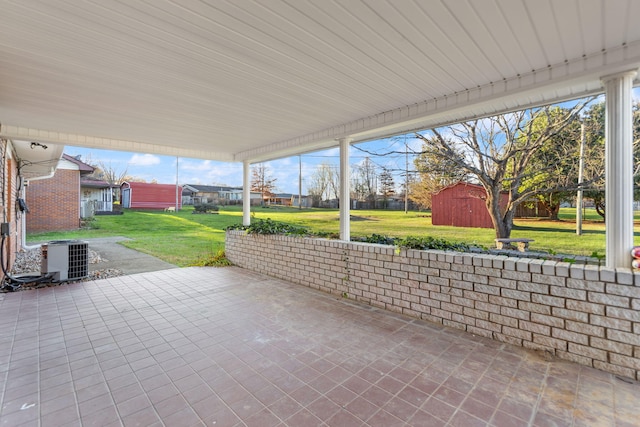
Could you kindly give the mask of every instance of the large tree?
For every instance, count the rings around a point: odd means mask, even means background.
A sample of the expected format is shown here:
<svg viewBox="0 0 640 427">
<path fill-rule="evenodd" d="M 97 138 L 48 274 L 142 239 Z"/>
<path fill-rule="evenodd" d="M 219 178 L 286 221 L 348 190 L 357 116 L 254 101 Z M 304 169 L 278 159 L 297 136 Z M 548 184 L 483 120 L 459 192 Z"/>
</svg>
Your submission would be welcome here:
<svg viewBox="0 0 640 427">
<path fill-rule="evenodd" d="M 265 165 L 261 163 L 251 167 L 252 178 L 251 176 L 251 191 L 261 193 L 263 204 L 266 197 L 272 196 L 276 189 L 276 184 L 277 179 L 272 176 L 269 168 Z"/>
<path fill-rule="evenodd" d="M 417 179 L 410 184 L 409 198 L 420 207 L 424 209 L 430 209 L 432 204 L 432 195 L 447 186 L 462 181 L 468 180 L 468 172 L 458 167 L 456 163 L 447 158 L 436 155 L 429 150 L 423 150 L 414 160 L 414 164 L 417 174 Z"/>
<path fill-rule="evenodd" d="M 392 174 L 389 169 L 383 167 L 382 171 L 379 176 L 380 184 L 380 193 L 383 198 L 383 204 L 382 208 L 387 208 L 389 204 L 389 198 L 395 195 L 395 182 Z"/>
<path fill-rule="evenodd" d="M 361 163 L 353 167 L 352 186 L 353 195 L 357 200 L 372 203 L 374 208 L 377 191 L 377 182 L 378 180 L 377 167 L 368 156 Z"/>
<path fill-rule="evenodd" d="M 337 166 L 326 163 L 322 163 L 316 167 L 316 169 L 310 178 L 307 188 L 309 194 L 312 198 L 313 207 L 319 207 L 322 201 L 331 199 L 332 198 L 338 198 L 338 193 L 339 183 L 338 179 Z"/>
<path fill-rule="evenodd" d="M 96 163 L 92 162 L 90 155 L 84 163 L 91 165 L 95 170 L 89 175 L 89 179 L 104 181 L 112 186 L 112 196 L 114 201 L 117 202 L 120 200 L 120 191 L 119 186 L 124 182 L 146 182 L 144 179 L 134 176 L 128 174 L 128 168 L 126 163 L 123 170 L 113 166 L 111 162 L 107 163 L 99 159 Z"/>
<path fill-rule="evenodd" d="M 605 106 L 603 102 L 592 106 L 585 114 L 584 120 L 587 125 L 587 148 L 588 152 L 585 156 L 585 168 L 588 172 L 592 168 L 600 173 L 600 178 L 589 185 L 585 186 L 585 190 L 584 197 L 592 200 L 599 215 L 605 220 L 604 164 L 605 138 Z M 637 101 L 632 104 L 633 128 L 634 174 L 634 198 L 638 199 L 640 196 L 640 101 Z"/>
<path fill-rule="evenodd" d="M 111 161 L 107 162 L 100 160 L 94 161 L 90 153 L 83 162 L 84 163 L 90 165 L 95 170 L 88 176 L 92 179 L 104 181 L 114 186 L 118 186 L 126 181 L 131 182 L 136 181 L 141 181 L 141 179 L 130 175 L 128 175 L 128 167 L 125 163 L 124 170 L 112 165 Z"/>
<path fill-rule="evenodd" d="M 523 182 L 535 173 L 528 167 L 536 154 L 551 143 L 554 136 L 561 132 L 575 120 L 584 107 L 585 102 L 577 102 L 575 106 L 558 112 L 557 108 L 547 107 L 532 109 L 471 121 L 415 135 L 424 142 L 423 147 L 425 153 L 467 173 L 483 186 L 486 192 L 485 203 L 492 220 L 497 238 L 510 238 L 516 206 L 538 194 L 551 192 L 553 188 L 523 188 Z M 544 121 L 538 118 L 545 117 Z"/>
<path fill-rule="evenodd" d="M 95 170 L 93 174 L 95 175 L 99 173 L 102 179 L 112 185 L 119 185 L 126 181 L 131 177 L 128 173 L 128 166 L 123 169 L 119 169 L 115 167 L 109 162 L 108 164 L 102 161 L 99 161 Z"/>
<path fill-rule="evenodd" d="M 547 143 L 535 152 L 531 158 L 519 191 L 533 193 L 532 199 L 541 204 L 546 210 L 550 219 L 557 220 L 560 207 L 563 202 L 568 202 L 574 199 L 578 184 L 581 129 L 581 124 L 579 120 L 573 120 L 567 126 L 551 135 Z M 545 132 L 551 122 L 560 120 L 569 113 L 567 109 L 556 107 L 549 109 L 549 114 L 538 114 L 532 120 L 531 127 L 535 137 L 537 133 Z M 582 182 L 588 185 L 600 178 L 598 173 L 596 177 L 589 173 L 587 179 Z"/>
</svg>

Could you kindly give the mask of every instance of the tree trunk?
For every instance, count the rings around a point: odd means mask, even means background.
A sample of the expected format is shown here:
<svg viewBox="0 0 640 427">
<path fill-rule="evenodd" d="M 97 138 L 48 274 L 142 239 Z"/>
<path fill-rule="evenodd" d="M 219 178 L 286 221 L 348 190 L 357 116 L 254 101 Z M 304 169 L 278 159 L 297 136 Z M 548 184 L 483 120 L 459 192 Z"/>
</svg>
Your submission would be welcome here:
<svg viewBox="0 0 640 427">
<path fill-rule="evenodd" d="M 605 205 L 604 201 L 596 201 L 595 204 L 595 208 L 597 213 L 602 217 L 606 224 L 605 211 Z"/>
<path fill-rule="evenodd" d="M 494 227 L 496 235 L 496 238 L 509 238 L 513 224 L 513 216 L 514 212 L 508 212 L 503 216 L 500 205 L 500 188 L 492 189 L 485 189 L 487 193 L 486 205 Z"/>
<path fill-rule="evenodd" d="M 551 220 L 559 220 L 559 215 L 558 217 L 559 212 L 560 204 L 555 204 L 548 206 L 546 209 L 549 214 L 548 218 Z"/>
<path fill-rule="evenodd" d="M 558 217 L 560 206 L 559 202 L 553 203 L 553 194 L 548 194 L 548 200 L 544 199 L 541 201 L 543 206 L 547 212 L 549 220 L 557 220 L 560 218 Z"/>
</svg>

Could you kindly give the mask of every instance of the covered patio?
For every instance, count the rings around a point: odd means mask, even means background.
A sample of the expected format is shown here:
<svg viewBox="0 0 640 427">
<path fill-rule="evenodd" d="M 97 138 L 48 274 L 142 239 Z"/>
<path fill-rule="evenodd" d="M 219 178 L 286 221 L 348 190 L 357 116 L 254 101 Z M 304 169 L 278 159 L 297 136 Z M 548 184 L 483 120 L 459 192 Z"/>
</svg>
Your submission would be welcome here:
<svg viewBox="0 0 640 427">
<path fill-rule="evenodd" d="M 177 269 L 0 295 L 0 362 L 2 395 L 0 421 L 7 426 L 258 426 L 591 426 L 636 426 L 640 415 L 638 386 L 627 379 L 457 330 L 398 315 L 234 267 Z"/>
<path fill-rule="evenodd" d="M 607 266 L 594 271 L 549 265 L 470 259 L 460 268 L 491 270 L 494 278 L 514 280 L 486 290 L 516 302 L 494 310 L 526 307 L 564 316 L 562 320 L 538 316 L 534 327 L 547 331 L 579 322 L 586 336 L 563 333 L 589 364 L 591 352 L 603 363 L 613 360 L 633 374 L 623 378 L 484 337 L 389 312 L 273 278 L 235 267 L 176 269 L 100 281 L 1 295 L 0 424 L 13 426 L 86 425 L 346 426 L 441 425 L 464 426 L 634 425 L 640 417 L 638 385 L 626 377 L 639 378 L 640 276 L 631 270 L 629 252 L 633 244 L 633 145 L 631 127 L 631 99 L 640 66 L 640 3 L 634 0 L 496 1 L 282 1 L 26 2 L 4 1 L 0 25 L 0 140 L 3 150 L 3 223 L 11 251 L 18 250 L 24 218 L 12 205 L 30 173 L 51 174 L 63 145 L 69 145 L 242 163 L 244 172 L 244 223 L 250 222 L 249 172 L 252 164 L 327 148 L 340 148 L 340 200 L 349 200 L 349 150 L 353 144 L 586 96 L 606 94 Z M 341 203 L 340 245 L 349 245 L 349 203 Z M 508 310 L 500 330 L 522 324 L 521 311 Z M 429 272 L 421 281 L 435 280 L 448 293 L 453 273 L 444 280 Z M 275 269 L 273 247 L 258 253 L 260 261 Z M 334 253 L 336 268 L 350 269 L 348 256 Z M 528 283 L 547 277 L 547 270 L 560 277 L 549 285 Z M 469 275 L 471 296 L 486 284 Z M 607 352 L 590 344 L 595 338 L 607 338 Z M 320 269 L 313 280 L 324 281 L 331 269 Z M 303 262 L 314 269 L 316 249 Z M 529 304 L 530 294 L 536 294 L 541 305 Z M 472 301 L 476 315 L 489 316 Z M 560 294 L 542 295 L 549 287 Z"/>
<path fill-rule="evenodd" d="M 633 0 L 550 1 L 542 5 L 532 0 L 497 0 L 479 4 L 454 1 L 313 1 L 301 2 L 220 1 L 183 3 L 56 2 L 30 3 L 7 1 L 0 25 L 0 54 L 4 59 L 0 72 L 0 139 L 28 144 L 28 153 L 17 153 L 22 178 L 32 168 L 42 168 L 34 147 L 69 145 L 243 163 L 244 225 L 250 222 L 250 168 L 252 164 L 328 148 L 340 147 L 340 200 L 350 200 L 350 145 L 514 111 L 604 94 L 606 99 L 606 266 L 629 269 L 633 235 L 633 146 L 631 100 L 640 65 L 640 29 L 634 20 L 640 13 L 639 3 Z M 350 240 L 349 203 L 340 203 L 340 239 Z"/>
</svg>

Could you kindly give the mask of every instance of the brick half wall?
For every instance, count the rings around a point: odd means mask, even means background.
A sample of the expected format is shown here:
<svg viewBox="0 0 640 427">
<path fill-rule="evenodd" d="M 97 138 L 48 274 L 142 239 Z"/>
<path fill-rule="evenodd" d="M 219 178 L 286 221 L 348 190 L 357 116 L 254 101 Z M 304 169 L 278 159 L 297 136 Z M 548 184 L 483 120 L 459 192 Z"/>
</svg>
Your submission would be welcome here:
<svg viewBox="0 0 640 427">
<path fill-rule="evenodd" d="M 241 267 L 398 313 L 464 330 L 470 333 L 535 350 L 548 351 L 561 358 L 640 381 L 640 276 L 629 269 L 612 270 L 602 267 L 511 257 L 435 251 L 402 250 L 398 252 L 391 246 L 275 235 L 249 235 L 242 231 L 227 231 L 225 251 L 229 260 Z"/>
</svg>

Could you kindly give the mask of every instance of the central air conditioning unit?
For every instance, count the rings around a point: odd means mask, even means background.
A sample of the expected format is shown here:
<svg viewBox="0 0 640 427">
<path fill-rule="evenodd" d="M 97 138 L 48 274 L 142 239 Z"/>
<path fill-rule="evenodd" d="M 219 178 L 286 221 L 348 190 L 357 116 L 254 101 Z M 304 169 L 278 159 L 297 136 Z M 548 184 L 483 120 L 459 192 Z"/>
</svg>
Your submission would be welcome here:
<svg viewBox="0 0 640 427">
<path fill-rule="evenodd" d="M 84 278 L 88 276 L 88 264 L 89 260 L 88 243 L 77 240 L 63 240 L 59 241 L 51 241 L 41 246 L 42 257 L 41 266 L 41 275 L 47 274 L 52 275 L 52 279 L 56 281 L 64 281 L 80 279 Z"/>
</svg>

